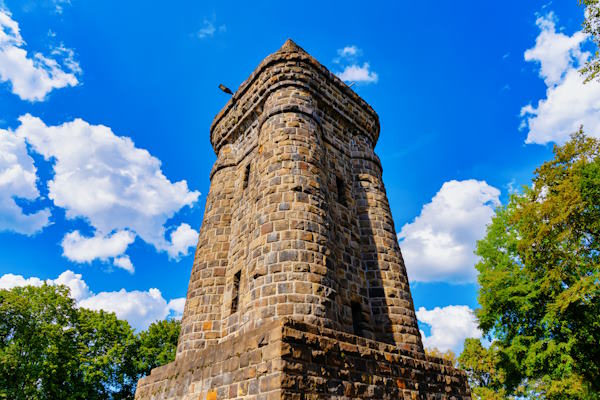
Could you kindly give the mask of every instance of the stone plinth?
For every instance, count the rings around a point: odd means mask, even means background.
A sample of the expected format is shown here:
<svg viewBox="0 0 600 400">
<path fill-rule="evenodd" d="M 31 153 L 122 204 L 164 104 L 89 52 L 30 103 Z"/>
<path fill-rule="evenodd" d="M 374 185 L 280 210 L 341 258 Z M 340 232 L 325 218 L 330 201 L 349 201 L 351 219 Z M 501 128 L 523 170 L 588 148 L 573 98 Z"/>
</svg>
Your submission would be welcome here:
<svg viewBox="0 0 600 400">
<path fill-rule="evenodd" d="M 324 328 L 288 319 L 280 319 L 269 323 L 240 337 L 231 337 L 218 344 L 180 358 L 172 364 L 153 370 L 151 376 L 141 379 L 138 385 L 137 397 L 147 399 L 183 399 L 187 400 L 208 399 L 329 399 L 469 399 L 469 391 L 464 373 L 448 365 L 444 360 L 428 357 L 387 344 Z"/>
</svg>

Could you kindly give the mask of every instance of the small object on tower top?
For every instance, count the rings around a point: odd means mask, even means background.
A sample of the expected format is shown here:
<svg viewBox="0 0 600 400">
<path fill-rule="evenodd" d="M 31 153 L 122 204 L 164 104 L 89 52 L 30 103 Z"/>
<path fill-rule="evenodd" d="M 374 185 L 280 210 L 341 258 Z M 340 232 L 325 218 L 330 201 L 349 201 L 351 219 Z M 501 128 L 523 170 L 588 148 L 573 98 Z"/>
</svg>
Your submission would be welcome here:
<svg viewBox="0 0 600 400">
<path fill-rule="evenodd" d="M 233 93 L 230 89 L 222 84 L 219 84 L 219 89 L 220 89 L 224 92 L 228 94 L 232 95 Z"/>
</svg>

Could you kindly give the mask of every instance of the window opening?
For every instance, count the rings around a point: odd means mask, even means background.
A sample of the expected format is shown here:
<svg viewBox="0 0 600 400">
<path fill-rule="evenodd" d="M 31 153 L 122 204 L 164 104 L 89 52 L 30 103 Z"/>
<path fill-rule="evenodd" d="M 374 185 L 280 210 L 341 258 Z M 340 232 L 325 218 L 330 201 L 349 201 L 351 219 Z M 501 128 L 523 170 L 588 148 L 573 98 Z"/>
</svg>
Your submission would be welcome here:
<svg viewBox="0 0 600 400">
<path fill-rule="evenodd" d="M 248 187 L 250 174 L 250 164 L 248 164 L 245 169 L 244 176 L 243 184 L 243 188 L 246 189 Z"/>
<path fill-rule="evenodd" d="M 241 274 L 241 270 L 237 272 L 236 272 L 233 279 L 233 288 L 231 306 L 231 314 L 235 313 L 236 312 L 238 308 L 239 298 L 239 289 Z"/>
<path fill-rule="evenodd" d="M 338 201 L 339 203 L 347 207 L 347 203 L 345 193 L 345 186 L 344 182 L 340 177 L 336 177 L 336 182 Z"/>
<path fill-rule="evenodd" d="M 352 312 L 352 316 L 353 330 L 355 335 L 359 336 L 363 336 L 362 327 L 362 308 L 360 304 L 356 302 L 353 302 L 351 306 Z"/>
</svg>

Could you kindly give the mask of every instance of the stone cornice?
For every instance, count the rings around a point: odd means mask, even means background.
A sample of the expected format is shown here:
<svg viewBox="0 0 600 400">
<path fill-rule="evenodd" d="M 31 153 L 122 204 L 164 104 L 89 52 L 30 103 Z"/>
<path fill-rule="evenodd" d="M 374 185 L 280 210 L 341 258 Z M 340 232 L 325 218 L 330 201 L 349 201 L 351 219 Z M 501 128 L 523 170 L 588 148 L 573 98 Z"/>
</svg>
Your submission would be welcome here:
<svg viewBox="0 0 600 400">
<path fill-rule="evenodd" d="M 248 118 L 255 114 L 257 108 L 261 108 L 269 94 L 278 88 L 292 84 L 303 86 L 315 94 L 319 101 L 324 102 L 356 128 L 371 139 L 374 146 L 378 138 L 379 132 L 379 121 L 378 116 L 368 103 L 361 98 L 341 80 L 292 41 L 288 39 L 281 49 L 264 59 L 247 80 L 242 83 L 236 92 L 214 119 L 210 131 L 211 142 L 216 152 L 225 143 L 231 140 L 242 127 L 248 124 Z"/>
</svg>

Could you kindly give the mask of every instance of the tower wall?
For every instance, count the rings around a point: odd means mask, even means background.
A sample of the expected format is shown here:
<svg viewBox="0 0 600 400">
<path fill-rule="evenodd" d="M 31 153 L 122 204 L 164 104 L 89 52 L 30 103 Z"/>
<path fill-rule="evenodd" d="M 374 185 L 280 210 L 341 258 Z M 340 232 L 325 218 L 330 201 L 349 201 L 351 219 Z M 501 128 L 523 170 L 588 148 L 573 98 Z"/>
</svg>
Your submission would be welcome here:
<svg viewBox="0 0 600 400">
<path fill-rule="evenodd" d="M 219 169 L 212 174 L 210 191 L 207 197 L 204 216 L 194 260 L 182 322 L 182 326 L 178 346 L 178 354 L 192 350 L 201 349 L 221 338 L 222 308 L 222 303 L 228 267 L 231 225 L 231 214 L 233 209 L 235 188 L 233 184 L 237 173 L 232 165 Z M 220 157 L 226 157 L 227 148 L 224 148 Z"/>
</svg>

